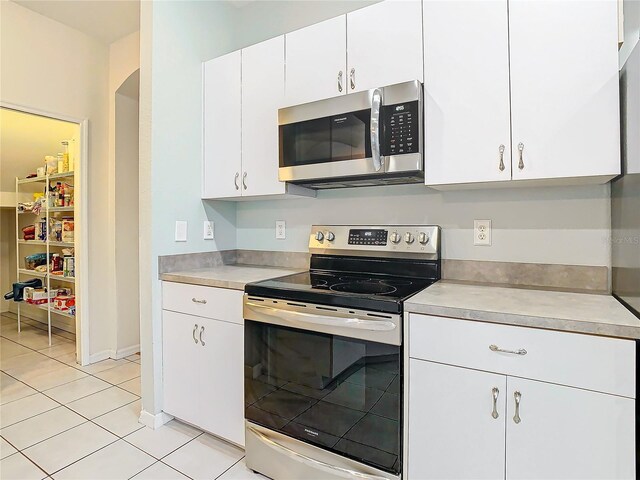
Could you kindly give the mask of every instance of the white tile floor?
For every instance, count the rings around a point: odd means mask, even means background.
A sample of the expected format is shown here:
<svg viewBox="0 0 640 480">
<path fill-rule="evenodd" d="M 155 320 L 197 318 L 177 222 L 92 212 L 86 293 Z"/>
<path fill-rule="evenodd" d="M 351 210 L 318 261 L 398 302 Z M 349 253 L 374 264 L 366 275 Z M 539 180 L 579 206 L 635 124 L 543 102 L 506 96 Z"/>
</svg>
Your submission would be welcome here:
<svg viewBox="0 0 640 480">
<path fill-rule="evenodd" d="M 175 420 L 154 431 L 138 423 L 141 406 L 140 393 L 140 355 L 136 354 L 120 360 L 107 360 L 83 368 L 75 363 L 73 336 L 59 331 L 53 336 L 52 347 L 48 346 L 46 331 L 33 322 L 22 325 L 22 332 L 18 334 L 15 317 L 4 313 L 0 318 L 0 474 L 2 480 L 58 479 L 107 480 L 131 479 L 163 480 L 178 479 L 265 480 L 248 469 L 244 463 L 244 451 Z"/>
</svg>

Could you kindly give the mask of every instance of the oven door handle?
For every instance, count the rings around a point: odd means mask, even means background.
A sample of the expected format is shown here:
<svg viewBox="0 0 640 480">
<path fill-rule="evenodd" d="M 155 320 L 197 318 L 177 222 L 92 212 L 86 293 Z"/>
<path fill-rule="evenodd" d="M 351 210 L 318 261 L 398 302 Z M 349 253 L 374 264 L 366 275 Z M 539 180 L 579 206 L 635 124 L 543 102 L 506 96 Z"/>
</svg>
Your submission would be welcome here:
<svg viewBox="0 0 640 480">
<path fill-rule="evenodd" d="M 292 450 L 269 438 L 255 428 L 248 426 L 246 427 L 261 441 L 271 447 L 282 452 L 288 456 L 303 463 L 312 464 L 318 468 L 326 471 L 335 475 L 337 472 L 341 477 L 348 478 L 357 478 L 367 480 L 388 480 L 387 477 L 383 477 L 356 471 L 323 462 L 312 458 Z"/>
<path fill-rule="evenodd" d="M 380 149 L 380 114 L 382 103 L 382 91 L 379 89 L 375 89 L 372 94 L 371 105 L 370 134 L 370 138 L 372 158 L 375 171 L 378 172 L 382 169 L 383 165 Z"/>
<path fill-rule="evenodd" d="M 245 305 L 253 309 L 258 309 L 266 315 L 287 320 L 293 322 L 328 326 L 349 328 L 374 331 L 390 331 L 396 329 L 396 325 L 393 321 L 377 320 L 366 320 L 352 317 L 350 318 L 339 318 L 279 309 L 246 301 Z"/>
</svg>

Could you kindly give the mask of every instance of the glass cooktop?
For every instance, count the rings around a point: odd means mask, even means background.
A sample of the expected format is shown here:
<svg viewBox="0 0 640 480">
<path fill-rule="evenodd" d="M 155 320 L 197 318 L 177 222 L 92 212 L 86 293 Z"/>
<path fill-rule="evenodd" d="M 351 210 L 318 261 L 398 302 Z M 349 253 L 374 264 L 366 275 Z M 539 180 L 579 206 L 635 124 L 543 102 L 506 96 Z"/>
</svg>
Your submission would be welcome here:
<svg viewBox="0 0 640 480">
<path fill-rule="evenodd" d="M 432 284 L 434 280 L 429 279 L 402 277 L 386 275 L 345 272 L 317 271 L 311 271 L 294 274 L 249 284 L 244 288 L 247 294 L 259 296 L 304 302 L 324 304 L 349 308 L 365 309 L 390 313 L 402 313 L 402 301 Z"/>
</svg>

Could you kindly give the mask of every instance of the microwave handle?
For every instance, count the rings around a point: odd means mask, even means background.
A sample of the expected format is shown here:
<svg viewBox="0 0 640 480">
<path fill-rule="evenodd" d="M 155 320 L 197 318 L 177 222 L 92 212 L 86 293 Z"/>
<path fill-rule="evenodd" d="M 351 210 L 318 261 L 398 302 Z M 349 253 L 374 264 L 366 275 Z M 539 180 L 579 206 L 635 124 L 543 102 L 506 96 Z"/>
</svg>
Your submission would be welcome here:
<svg viewBox="0 0 640 480">
<path fill-rule="evenodd" d="M 380 152 L 380 115 L 382 104 L 382 91 L 379 89 L 375 89 L 372 94 L 371 107 L 370 136 L 373 165 L 376 172 L 379 172 L 382 168 L 383 164 Z"/>
</svg>

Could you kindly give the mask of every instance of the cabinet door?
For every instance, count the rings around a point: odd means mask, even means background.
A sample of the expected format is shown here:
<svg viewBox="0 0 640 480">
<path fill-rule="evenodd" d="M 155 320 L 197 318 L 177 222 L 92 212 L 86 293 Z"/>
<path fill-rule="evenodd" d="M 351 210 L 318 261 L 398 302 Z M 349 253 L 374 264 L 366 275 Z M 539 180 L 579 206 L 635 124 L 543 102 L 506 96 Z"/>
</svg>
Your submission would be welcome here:
<svg viewBox="0 0 640 480">
<path fill-rule="evenodd" d="M 505 412 L 506 376 L 411 359 L 409 375 L 408 466 L 408 479 L 413 480 L 440 479 L 493 479 L 504 478 Z M 497 389 L 496 411 L 497 417 L 493 415 L 493 388 Z"/>
<path fill-rule="evenodd" d="M 422 12 L 420 0 L 387 0 L 347 14 L 347 89 L 348 93 L 415 80 L 423 81 L 422 28 Z"/>
<path fill-rule="evenodd" d="M 164 310 L 162 315 L 163 321 L 163 400 L 163 410 L 167 413 L 193 424 L 198 424 L 198 417 L 199 413 L 196 405 L 198 396 L 199 372 L 200 365 L 198 361 L 199 345 L 195 343 L 197 331 L 203 319 L 192 316 Z"/>
<path fill-rule="evenodd" d="M 513 0 L 509 2 L 512 122 L 513 179 L 528 179 L 612 175 L 620 173 L 619 136 L 619 91 L 617 32 L 617 1 Z M 520 146 L 523 160 L 520 164 Z"/>
<path fill-rule="evenodd" d="M 237 51 L 209 61 L 204 64 L 204 139 L 203 166 L 203 198 L 220 198 L 240 196 L 241 150 L 241 52 Z M 181 159 L 176 159 L 177 165 Z"/>
<path fill-rule="evenodd" d="M 284 99 L 284 47 L 284 36 L 280 36 L 242 50 L 242 177 L 242 196 L 281 194 L 285 192 L 285 183 L 278 180 L 279 149 L 278 138 L 278 108 L 282 106 Z"/>
<path fill-rule="evenodd" d="M 635 403 L 633 399 L 529 380 L 508 377 L 507 419 L 506 476 L 508 480 L 523 479 L 635 479 Z M 518 414 L 521 422 L 515 423 L 515 391 L 520 393 Z"/>
<path fill-rule="evenodd" d="M 205 430 L 244 447 L 244 326 L 223 321 L 203 319 L 202 327 L 198 334 L 202 341 L 199 347 L 199 384 L 200 388 L 199 407 L 200 412 L 198 426 Z"/>
<path fill-rule="evenodd" d="M 432 185 L 502 181 L 511 180 L 508 27 L 507 0 L 449 1 L 424 1 L 424 29 L 425 83 L 424 87 L 425 109 L 425 184 Z"/>
<path fill-rule="evenodd" d="M 346 19 L 344 15 L 286 34 L 286 78 L 285 99 L 286 105 L 292 105 L 310 102 L 347 93 L 346 54 Z M 340 74 L 342 78 L 341 83 L 339 79 Z"/>
</svg>

